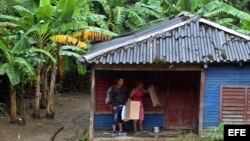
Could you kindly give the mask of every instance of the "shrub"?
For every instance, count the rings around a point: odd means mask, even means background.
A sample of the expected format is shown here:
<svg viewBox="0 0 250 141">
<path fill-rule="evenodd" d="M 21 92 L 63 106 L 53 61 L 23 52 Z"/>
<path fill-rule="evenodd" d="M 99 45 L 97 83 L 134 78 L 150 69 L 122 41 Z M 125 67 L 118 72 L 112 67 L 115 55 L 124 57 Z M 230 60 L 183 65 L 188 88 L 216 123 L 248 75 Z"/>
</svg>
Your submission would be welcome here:
<svg viewBox="0 0 250 141">
<path fill-rule="evenodd" d="M 189 134 L 184 134 L 180 136 L 175 140 L 177 141 L 210 141 L 210 138 L 200 136 L 196 134 L 192 133 L 187 133 Z"/>
<path fill-rule="evenodd" d="M 222 123 L 217 126 L 213 126 L 209 127 L 207 132 L 203 133 L 202 137 L 203 136 L 206 137 L 213 141 L 218 140 L 223 140 L 224 125 L 224 123 Z"/>
</svg>

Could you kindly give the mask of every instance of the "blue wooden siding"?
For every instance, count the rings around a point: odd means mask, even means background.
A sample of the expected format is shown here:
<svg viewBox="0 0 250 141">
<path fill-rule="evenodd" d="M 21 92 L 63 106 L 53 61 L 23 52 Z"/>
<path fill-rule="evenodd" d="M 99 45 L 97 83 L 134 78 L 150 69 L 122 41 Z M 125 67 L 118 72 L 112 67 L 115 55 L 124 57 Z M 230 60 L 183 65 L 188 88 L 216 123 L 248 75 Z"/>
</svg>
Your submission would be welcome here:
<svg viewBox="0 0 250 141">
<path fill-rule="evenodd" d="M 164 114 L 145 114 L 144 124 L 143 125 L 145 129 L 150 129 L 154 126 L 160 126 L 164 127 Z M 112 122 L 112 118 L 111 114 L 95 114 L 94 117 L 94 129 L 106 129 L 111 128 Z M 124 124 L 125 128 L 132 128 L 132 122 L 128 122 Z"/>
<path fill-rule="evenodd" d="M 239 65 L 227 64 L 221 64 L 219 65 L 210 65 L 206 70 L 205 88 L 204 99 L 204 108 L 203 127 L 206 128 L 210 126 L 215 126 L 219 124 L 219 120 L 220 102 L 220 86 L 223 85 L 250 85 L 250 64 L 246 65 L 243 64 L 243 67 L 239 67 Z"/>
</svg>

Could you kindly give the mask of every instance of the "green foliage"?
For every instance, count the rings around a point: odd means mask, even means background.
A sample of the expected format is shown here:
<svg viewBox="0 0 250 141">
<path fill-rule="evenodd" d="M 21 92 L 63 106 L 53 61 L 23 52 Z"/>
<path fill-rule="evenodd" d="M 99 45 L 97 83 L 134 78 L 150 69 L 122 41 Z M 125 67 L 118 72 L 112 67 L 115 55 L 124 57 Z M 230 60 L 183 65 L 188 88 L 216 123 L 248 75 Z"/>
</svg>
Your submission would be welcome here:
<svg viewBox="0 0 250 141">
<path fill-rule="evenodd" d="M 59 55 L 66 56 L 72 56 L 78 58 L 80 55 L 85 53 L 86 51 L 78 47 L 74 46 L 62 46 L 59 51 Z"/>
<path fill-rule="evenodd" d="M 76 60 L 77 70 L 78 70 L 78 74 L 83 75 L 85 75 L 87 72 L 87 68 L 85 64 L 83 64 L 80 62 Z"/>
<path fill-rule="evenodd" d="M 4 62 L 3 65 L 0 66 L 0 75 L 8 74 L 7 75 L 12 85 L 16 85 L 20 83 L 21 75 L 22 73 L 28 76 L 32 76 L 36 73 L 34 73 L 34 69 L 32 66 L 28 61 L 23 58 L 16 55 L 16 54 L 12 54 L 10 49 L 5 46 L 4 44 L 0 42 L 0 50 L 2 50 L 3 51 L 5 56 L 7 60 L 7 61 Z M 20 53 L 16 53 L 18 54 Z"/>
<path fill-rule="evenodd" d="M 204 136 L 212 140 L 223 140 L 223 136 L 224 126 L 225 124 L 223 123 L 221 123 L 217 126 L 213 126 L 208 128 L 208 132 L 204 133 L 203 137 Z"/>
<path fill-rule="evenodd" d="M 79 137 L 74 140 L 76 141 L 88 141 L 89 139 L 89 132 L 86 130 L 84 130 L 84 131 Z"/>
<path fill-rule="evenodd" d="M 16 85 L 20 83 L 20 74 L 19 70 L 12 65 L 8 63 L 4 64 L 0 69 L 0 75 L 8 74 L 7 75 L 12 85 Z"/>
<path fill-rule="evenodd" d="M 192 133 L 184 134 L 179 136 L 176 141 L 218 141 L 223 140 L 224 123 L 222 123 L 217 126 L 213 126 L 208 128 L 208 130 L 203 132 L 201 135 L 199 135 Z"/>
<path fill-rule="evenodd" d="M 218 23 L 228 27 L 246 34 L 250 34 L 250 14 L 246 12 L 239 10 L 233 6 L 223 2 L 216 0 L 217 1 L 213 1 L 205 5 L 199 10 L 198 9 L 197 13 L 205 16 L 209 18 L 218 22 Z"/>
<path fill-rule="evenodd" d="M 52 15 L 53 11 L 52 5 L 50 4 L 45 4 L 47 5 L 40 6 L 36 9 L 35 14 L 39 21 L 42 20 L 49 21 Z"/>
<path fill-rule="evenodd" d="M 44 6 L 50 4 L 50 0 L 38 0 L 40 1 L 39 6 Z"/>
<path fill-rule="evenodd" d="M 111 0 L 99 0 L 94 2 L 95 8 L 95 10 L 101 14 L 103 14 L 104 13 L 107 18 L 106 21 L 108 28 L 113 31 L 119 34 L 125 30 L 133 30 L 136 28 L 142 27 L 147 25 L 148 22 L 149 24 L 151 20 L 160 19 L 161 19 L 162 16 L 161 11 L 162 13 L 162 8 L 160 7 L 161 3 L 159 0 L 147 0 L 141 1 L 135 0 L 137 1 L 121 0 L 115 0 L 117 1 Z M 100 22 L 98 23 L 102 23 L 102 27 L 104 27 L 103 24 L 105 22 Z"/>
<path fill-rule="evenodd" d="M 114 18 L 114 23 L 117 24 L 122 24 L 122 23 L 124 20 L 126 16 L 126 12 L 124 7 L 121 7 L 117 6 L 114 10 L 114 15 L 115 13 Z"/>
<path fill-rule="evenodd" d="M 196 134 L 192 133 L 186 133 L 188 134 L 184 134 L 179 136 L 178 137 L 175 141 L 211 141 L 207 138 L 204 138 Z"/>
<path fill-rule="evenodd" d="M 20 16 L 25 16 L 32 17 L 33 16 L 32 12 L 28 10 L 28 9 L 24 7 L 19 5 L 15 5 L 14 7 L 13 5 L 14 10 L 20 14 Z"/>
<path fill-rule="evenodd" d="M 0 0 L 0 13 L 6 13 L 7 9 L 8 9 L 8 5 L 6 0 Z"/>
<path fill-rule="evenodd" d="M 57 5 L 57 9 L 60 10 L 60 14 L 63 19 L 63 20 L 67 21 L 71 20 L 72 16 L 74 12 L 74 9 L 76 5 L 75 0 L 59 0 Z"/>
<path fill-rule="evenodd" d="M 39 5 L 39 0 L 24 0 L 24 3 L 22 5 L 26 8 L 30 10 L 31 12 L 35 12 L 36 9 Z"/>
<path fill-rule="evenodd" d="M 19 54 L 23 54 L 25 50 L 26 49 L 30 47 L 29 40 L 28 42 L 28 37 L 27 36 L 22 34 L 20 39 L 16 42 L 14 46 L 11 50 L 11 53 L 19 55 Z"/>
<path fill-rule="evenodd" d="M 56 61 L 54 57 L 53 57 L 51 53 L 43 49 L 35 48 L 33 47 L 27 50 L 29 51 L 27 52 L 32 53 L 41 53 L 46 56 L 50 58 L 50 59 L 54 64 Z"/>
<path fill-rule="evenodd" d="M 87 22 L 83 21 L 71 21 L 73 22 L 66 23 L 52 29 L 51 30 L 52 33 L 56 34 L 61 33 L 65 33 L 69 31 L 77 31 L 82 30 L 87 28 L 88 26 Z"/>
<path fill-rule="evenodd" d="M 220 24 L 228 27 L 234 30 L 250 35 L 250 16 L 249 12 L 247 8 L 248 2 L 244 0 L 235 1 L 231 0 L 176 0 L 178 1 L 170 0 L 163 0 L 161 4 L 162 8 L 167 16 L 174 16 L 184 10 L 199 14 L 199 15 L 207 17 L 207 18 Z M 244 6 L 241 4 L 243 3 L 247 4 Z M 250 6 L 250 1 L 249 3 L 249 8 Z"/>
<path fill-rule="evenodd" d="M 19 57 L 17 57 L 14 59 L 14 63 L 18 65 L 19 66 L 19 70 L 20 69 L 26 73 L 27 74 L 29 75 L 27 76 L 31 76 L 35 75 L 35 72 L 33 66 L 29 63 L 23 58 Z"/>
</svg>

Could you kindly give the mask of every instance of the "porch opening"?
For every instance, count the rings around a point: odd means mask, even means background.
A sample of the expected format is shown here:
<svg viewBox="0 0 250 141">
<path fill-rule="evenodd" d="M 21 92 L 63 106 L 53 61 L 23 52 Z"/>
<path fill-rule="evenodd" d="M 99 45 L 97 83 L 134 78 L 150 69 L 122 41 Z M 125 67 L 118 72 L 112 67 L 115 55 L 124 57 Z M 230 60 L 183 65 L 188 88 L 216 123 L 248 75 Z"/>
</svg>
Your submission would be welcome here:
<svg viewBox="0 0 250 141">
<path fill-rule="evenodd" d="M 94 100 L 95 98 L 94 107 L 94 129 L 96 134 L 98 130 L 107 131 L 111 131 L 112 118 L 111 117 L 111 109 L 110 105 L 105 104 L 105 100 L 107 89 L 111 86 L 115 84 L 116 80 L 120 77 L 124 78 L 126 88 L 130 91 L 135 87 L 137 79 L 144 83 L 145 88 L 149 87 L 150 85 L 154 85 L 155 89 L 162 104 L 162 107 L 153 108 L 150 95 L 144 95 L 143 100 L 144 107 L 145 111 L 145 117 L 143 126 L 147 130 L 151 130 L 153 126 L 158 126 L 162 127 L 168 130 L 175 129 L 179 129 L 198 130 L 198 120 L 200 84 L 200 71 L 121 71 L 99 70 L 95 70 L 95 87 Z M 124 123 L 124 127 L 125 131 L 133 131 L 132 126 L 132 121 Z"/>
</svg>

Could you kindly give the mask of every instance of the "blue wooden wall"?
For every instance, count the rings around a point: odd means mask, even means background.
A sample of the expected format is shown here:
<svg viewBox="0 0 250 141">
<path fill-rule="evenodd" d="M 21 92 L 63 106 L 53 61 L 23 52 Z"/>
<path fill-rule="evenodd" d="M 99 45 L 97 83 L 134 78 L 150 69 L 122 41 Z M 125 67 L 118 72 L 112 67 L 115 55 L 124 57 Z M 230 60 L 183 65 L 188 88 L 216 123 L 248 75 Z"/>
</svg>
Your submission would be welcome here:
<svg viewBox="0 0 250 141">
<path fill-rule="evenodd" d="M 204 108 L 203 127 L 206 128 L 210 126 L 217 126 L 219 123 L 220 100 L 220 86 L 223 85 L 250 85 L 250 64 L 245 65 L 244 63 L 242 67 L 236 64 L 220 64 L 218 65 L 209 65 L 207 69 L 206 70 L 205 89 L 204 98 Z"/>
<path fill-rule="evenodd" d="M 155 126 L 160 126 L 164 127 L 164 114 L 145 114 L 144 120 L 144 124 L 143 125 L 145 129 L 150 129 Z M 111 114 L 95 114 L 94 117 L 94 129 L 106 129 L 110 128 L 111 129 L 112 122 L 112 118 Z M 125 129 L 132 129 L 132 122 L 126 122 L 124 126 Z"/>
</svg>

